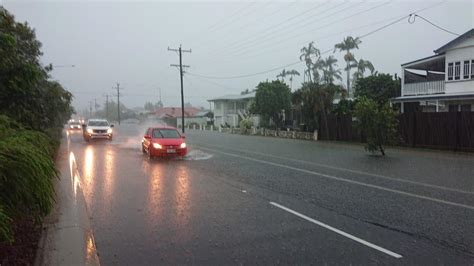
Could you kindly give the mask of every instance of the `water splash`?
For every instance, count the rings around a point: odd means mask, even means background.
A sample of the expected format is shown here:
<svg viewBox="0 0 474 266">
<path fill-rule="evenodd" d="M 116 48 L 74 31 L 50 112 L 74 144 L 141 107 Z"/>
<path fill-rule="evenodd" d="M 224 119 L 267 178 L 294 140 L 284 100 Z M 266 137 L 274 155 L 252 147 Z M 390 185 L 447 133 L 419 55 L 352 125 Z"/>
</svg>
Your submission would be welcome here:
<svg viewBox="0 0 474 266">
<path fill-rule="evenodd" d="M 213 157 L 213 154 L 210 154 L 200 150 L 191 149 L 193 150 L 188 151 L 188 154 L 182 159 L 187 160 L 207 160 Z"/>
</svg>

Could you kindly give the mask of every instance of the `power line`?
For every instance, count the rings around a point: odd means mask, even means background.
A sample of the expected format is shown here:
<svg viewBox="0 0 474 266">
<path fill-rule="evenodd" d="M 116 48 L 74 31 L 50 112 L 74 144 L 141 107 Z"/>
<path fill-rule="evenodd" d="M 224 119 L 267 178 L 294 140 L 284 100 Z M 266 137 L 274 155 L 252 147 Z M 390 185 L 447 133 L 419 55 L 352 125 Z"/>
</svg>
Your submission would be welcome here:
<svg viewBox="0 0 474 266">
<path fill-rule="evenodd" d="M 202 78 L 215 79 L 235 79 L 251 77 L 260 75 L 273 72 L 291 66 L 296 65 L 304 61 L 296 61 L 294 62 L 277 67 L 268 70 L 262 71 L 255 73 L 242 75 L 230 76 L 221 76 L 223 77 L 215 76 L 209 76 L 191 73 L 188 72 L 189 75 L 197 76 Z M 418 13 L 435 7 L 445 2 L 439 2 L 435 4 L 416 11 L 409 14 L 399 18 L 395 21 L 392 22 L 368 33 L 357 37 L 361 39 L 371 35 L 379 31 L 397 23 L 404 19 L 409 18 L 411 14 Z M 334 50 L 332 48 L 319 54 L 322 55 Z"/>
<path fill-rule="evenodd" d="M 456 36 L 459 36 L 460 34 L 450 31 L 440 26 L 439 26 L 425 18 L 417 14 L 413 14 L 415 13 L 411 14 L 410 13 L 409 23 L 412 24 L 415 22 L 416 17 L 418 17 L 425 21 L 426 22 L 439 29 L 446 32 Z M 412 20 L 410 19 L 413 18 Z"/>
<path fill-rule="evenodd" d="M 271 35 L 275 33 L 279 33 L 281 29 L 277 28 L 282 25 L 295 19 L 299 18 L 303 15 L 320 8 L 329 3 L 327 2 L 322 4 L 318 3 L 318 4 L 306 10 L 288 18 L 278 23 L 265 28 L 252 35 L 251 37 L 236 42 L 232 42 L 229 46 L 225 47 L 219 50 L 214 54 L 219 54 L 226 51 L 230 49 L 239 48 L 239 46 L 246 45 L 250 43 L 254 43 L 254 42 Z M 340 6 L 346 3 L 341 3 L 322 11 L 323 13 Z M 302 20 L 296 23 L 297 24 L 312 18 L 313 17 L 309 17 Z M 283 29 L 288 27 L 288 25 L 284 25 Z M 295 24 L 290 24 L 293 25 Z"/>
<path fill-rule="evenodd" d="M 289 40 L 294 39 L 298 37 L 305 36 L 307 33 L 312 32 L 329 27 L 333 26 L 333 25 L 344 21 L 354 17 L 381 7 L 390 3 L 391 2 L 384 2 L 384 3 L 365 9 L 344 17 L 312 29 L 308 31 L 303 32 L 292 35 L 282 40 L 276 41 L 274 42 L 279 43 Z M 252 46 L 237 50 L 234 54 L 235 56 L 239 56 L 244 54 L 258 46 L 264 45 L 264 43 L 259 43 Z M 333 13 L 312 22 L 316 22 L 342 12 L 348 9 L 352 8 L 357 5 L 353 5 L 346 8 Z M 267 42 L 281 36 L 277 35 L 265 39 L 261 42 Z M 302 27 L 313 25 L 307 23 Z"/>
<path fill-rule="evenodd" d="M 281 8 L 278 6 L 276 10 L 275 9 L 272 13 L 265 15 L 263 14 L 259 14 L 259 18 L 258 16 L 255 20 L 250 21 L 247 23 L 237 28 L 232 31 L 225 31 L 229 34 L 226 34 L 231 36 L 235 35 L 235 30 L 240 30 L 247 27 L 251 25 L 256 25 L 253 23 L 255 23 L 264 19 L 267 19 L 272 16 L 282 11 L 286 10 L 285 8 Z M 210 40 L 208 39 L 204 40 L 198 43 L 197 46 L 200 47 L 204 44 L 210 42 L 214 42 L 215 40 L 214 38 Z M 299 0 L 295 0 L 291 2 L 285 7 L 287 8 L 295 4 Z M 266 6 L 275 2 L 269 1 L 263 6 Z M 264 7 L 260 7 L 261 10 Z M 231 44 L 233 43 L 229 43 L 229 45 Z"/>
</svg>

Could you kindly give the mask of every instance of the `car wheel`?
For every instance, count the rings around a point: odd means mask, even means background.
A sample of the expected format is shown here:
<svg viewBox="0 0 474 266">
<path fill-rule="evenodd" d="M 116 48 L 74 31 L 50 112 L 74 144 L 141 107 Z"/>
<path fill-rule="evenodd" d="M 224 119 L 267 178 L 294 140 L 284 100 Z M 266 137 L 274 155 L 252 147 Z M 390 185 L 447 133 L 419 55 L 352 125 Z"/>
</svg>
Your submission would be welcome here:
<svg viewBox="0 0 474 266">
<path fill-rule="evenodd" d="M 145 155 L 146 151 L 142 143 L 141 147 L 143 155 L 144 153 Z"/>
<path fill-rule="evenodd" d="M 110 141 L 114 140 L 113 139 L 113 137 L 111 136 L 107 139 Z"/>
</svg>

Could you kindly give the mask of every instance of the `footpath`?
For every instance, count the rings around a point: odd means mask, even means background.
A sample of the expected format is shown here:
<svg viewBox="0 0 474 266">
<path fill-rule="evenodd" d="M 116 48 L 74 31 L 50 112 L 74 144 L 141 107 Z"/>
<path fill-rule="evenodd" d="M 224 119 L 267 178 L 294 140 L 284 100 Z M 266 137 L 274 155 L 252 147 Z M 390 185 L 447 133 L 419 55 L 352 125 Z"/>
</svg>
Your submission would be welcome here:
<svg viewBox="0 0 474 266">
<path fill-rule="evenodd" d="M 56 204 L 53 210 L 45 219 L 43 223 L 43 230 L 36 255 L 35 265 L 100 265 L 100 264 L 90 224 L 90 218 L 87 208 L 85 199 L 80 184 L 80 177 L 75 160 L 74 154 L 69 150 L 69 140 L 67 136 L 62 138 L 56 161 L 56 166 L 59 172 L 60 179 L 55 183 L 56 199 Z"/>
</svg>

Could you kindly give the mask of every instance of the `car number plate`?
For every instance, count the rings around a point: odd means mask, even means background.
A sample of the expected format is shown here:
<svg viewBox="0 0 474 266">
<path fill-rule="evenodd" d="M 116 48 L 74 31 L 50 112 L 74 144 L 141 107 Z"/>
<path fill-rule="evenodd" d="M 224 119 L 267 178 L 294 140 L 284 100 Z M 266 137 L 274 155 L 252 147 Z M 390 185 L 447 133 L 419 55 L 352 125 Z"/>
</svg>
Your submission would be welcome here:
<svg viewBox="0 0 474 266">
<path fill-rule="evenodd" d="M 176 150 L 174 149 L 167 149 L 167 153 L 176 153 Z"/>
</svg>

